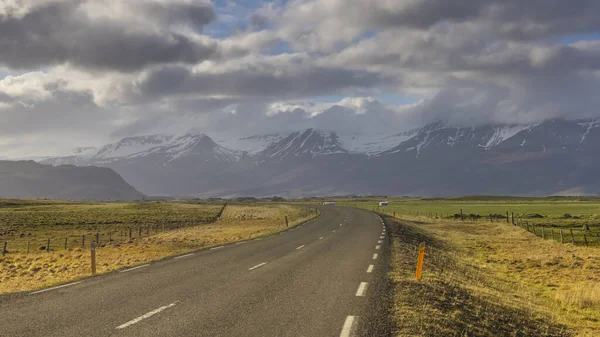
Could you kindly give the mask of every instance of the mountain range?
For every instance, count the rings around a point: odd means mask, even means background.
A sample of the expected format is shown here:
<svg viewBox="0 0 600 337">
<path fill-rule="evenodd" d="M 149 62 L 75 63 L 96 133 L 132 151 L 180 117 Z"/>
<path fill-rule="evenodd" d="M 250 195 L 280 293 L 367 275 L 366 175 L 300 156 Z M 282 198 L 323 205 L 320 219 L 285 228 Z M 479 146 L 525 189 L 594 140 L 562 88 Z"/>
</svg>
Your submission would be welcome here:
<svg viewBox="0 0 600 337">
<path fill-rule="evenodd" d="M 430 197 L 481 194 L 508 195 L 595 195 L 600 193 L 600 181 L 595 175 L 600 169 L 600 159 L 595 158 L 600 151 L 600 120 L 572 121 L 557 119 L 527 125 L 484 125 L 476 127 L 463 127 L 434 123 L 412 131 L 393 134 L 351 134 L 340 132 L 309 129 L 287 133 L 213 139 L 205 134 L 131 136 L 99 148 L 79 148 L 67 156 L 41 159 L 41 163 L 54 165 L 103 166 L 111 168 L 143 193 L 153 195 L 218 197 L 279 195 L 290 197 L 325 195 L 370 194 L 424 196 Z"/>
<path fill-rule="evenodd" d="M 70 165 L 64 165 L 56 167 L 40 164 L 33 161 L 0 161 L 0 198 L 10 198 L 33 199 L 37 198 L 83 200 L 112 200 L 129 201 L 142 199 L 144 196 L 133 187 L 125 182 L 119 175 L 109 168 L 93 167 L 78 167 Z"/>
</svg>

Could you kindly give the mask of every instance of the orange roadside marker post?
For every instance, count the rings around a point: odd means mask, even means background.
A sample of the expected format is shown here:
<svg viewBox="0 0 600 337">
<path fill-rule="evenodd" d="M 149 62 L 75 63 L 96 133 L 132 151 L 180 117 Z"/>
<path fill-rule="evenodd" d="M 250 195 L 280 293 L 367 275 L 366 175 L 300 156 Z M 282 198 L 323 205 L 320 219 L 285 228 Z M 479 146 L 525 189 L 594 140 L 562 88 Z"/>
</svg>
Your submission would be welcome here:
<svg viewBox="0 0 600 337">
<path fill-rule="evenodd" d="M 420 281 L 422 277 L 422 271 L 424 262 L 425 246 L 425 242 L 423 242 L 419 245 L 419 249 L 418 258 L 416 272 L 416 279 Z"/>
</svg>

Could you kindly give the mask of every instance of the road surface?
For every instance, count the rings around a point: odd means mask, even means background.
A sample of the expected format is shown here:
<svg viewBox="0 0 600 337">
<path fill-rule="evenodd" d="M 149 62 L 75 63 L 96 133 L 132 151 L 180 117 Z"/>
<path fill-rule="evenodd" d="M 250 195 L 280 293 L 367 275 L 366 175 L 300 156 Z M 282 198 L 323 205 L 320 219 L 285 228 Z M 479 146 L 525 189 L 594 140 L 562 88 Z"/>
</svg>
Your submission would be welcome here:
<svg viewBox="0 0 600 337">
<path fill-rule="evenodd" d="M 379 216 L 369 211 L 335 206 L 322 207 L 320 217 L 293 229 L 268 237 L 215 248 L 85 280 L 65 286 L 0 298 L 0 336 L 258 336 L 335 336 L 382 335 L 373 330 L 380 326 L 382 301 L 387 254 L 387 234 Z"/>
</svg>

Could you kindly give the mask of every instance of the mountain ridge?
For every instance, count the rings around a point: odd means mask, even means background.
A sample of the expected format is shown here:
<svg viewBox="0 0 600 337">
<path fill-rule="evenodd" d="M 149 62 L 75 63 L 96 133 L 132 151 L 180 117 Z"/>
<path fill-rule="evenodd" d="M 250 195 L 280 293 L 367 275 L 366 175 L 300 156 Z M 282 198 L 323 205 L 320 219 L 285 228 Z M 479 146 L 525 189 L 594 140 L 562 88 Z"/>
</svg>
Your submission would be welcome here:
<svg viewBox="0 0 600 337">
<path fill-rule="evenodd" d="M 359 193 L 431 196 L 502 193 L 521 195 L 550 195 L 560 191 L 575 190 L 593 194 L 600 194 L 600 188 L 591 173 L 600 167 L 600 162 L 592 157 L 600 148 L 600 124 L 598 120 L 572 121 L 554 119 L 538 123 L 509 125 L 493 124 L 471 127 L 459 127 L 434 122 L 418 129 L 391 134 L 380 133 L 372 135 L 308 129 L 287 133 L 275 133 L 215 141 L 205 134 L 176 136 L 172 135 L 146 136 L 137 143 L 130 137 L 109 145 L 92 157 L 69 157 L 49 158 L 41 161 L 48 164 L 65 163 L 111 167 L 146 194 L 216 196 L 254 195 L 258 196 L 272 194 L 294 196 Z M 458 182 L 478 181 L 468 188 Z M 538 186 L 529 184 L 528 180 L 539 182 Z"/>
</svg>

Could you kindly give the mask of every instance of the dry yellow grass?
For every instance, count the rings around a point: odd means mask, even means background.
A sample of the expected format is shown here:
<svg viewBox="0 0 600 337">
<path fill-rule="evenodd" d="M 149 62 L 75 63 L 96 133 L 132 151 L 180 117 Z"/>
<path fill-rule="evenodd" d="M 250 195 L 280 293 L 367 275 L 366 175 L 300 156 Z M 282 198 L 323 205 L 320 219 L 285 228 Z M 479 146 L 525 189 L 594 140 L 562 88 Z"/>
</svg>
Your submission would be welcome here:
<svg viewBox="0 0 600 337">
<path fill-rule="evenodd" d="M 600 249 L 566 245 L 538 238 L 520 228 L 501 223 L 467 223 L 410 217 L 399 221 L 402 225 L 396 230 L 394 271 L 393 278 L 396 283 L 396 315 L 399 327 L 398 335 L 457 335 L 480 336 L 488 335 L 509 336 L 596 336 L 600 334 Z M 426 241 L 430 244 L 426 253 L 424 277 L 422 282 L 414 281 L 415 246 L 421 241 Z"/>
<path fill-rule="evenodd" d="M 288 216 L 291 226 L 296 225 L 315 216 L 314 210 L 286 205 L 230 205 L 225 210 L 220 220 L 212 224 L 201 225 L 160 233 L 143 239 L 130 242 L 114 242 L 97 250 L 97 273 L 104 273 L 149 262 L 170 256 L 182 254 L 199 249 L 268 235 L 285 229 L 284 217 Z M 0 293 L 26 291 L 81 279 L 90 275 L 90 250 L 78 248 L 66 251 L 52 252 L 37 252 L 29 254 L 11 254 L 0 258 Z"/>
</svg>

